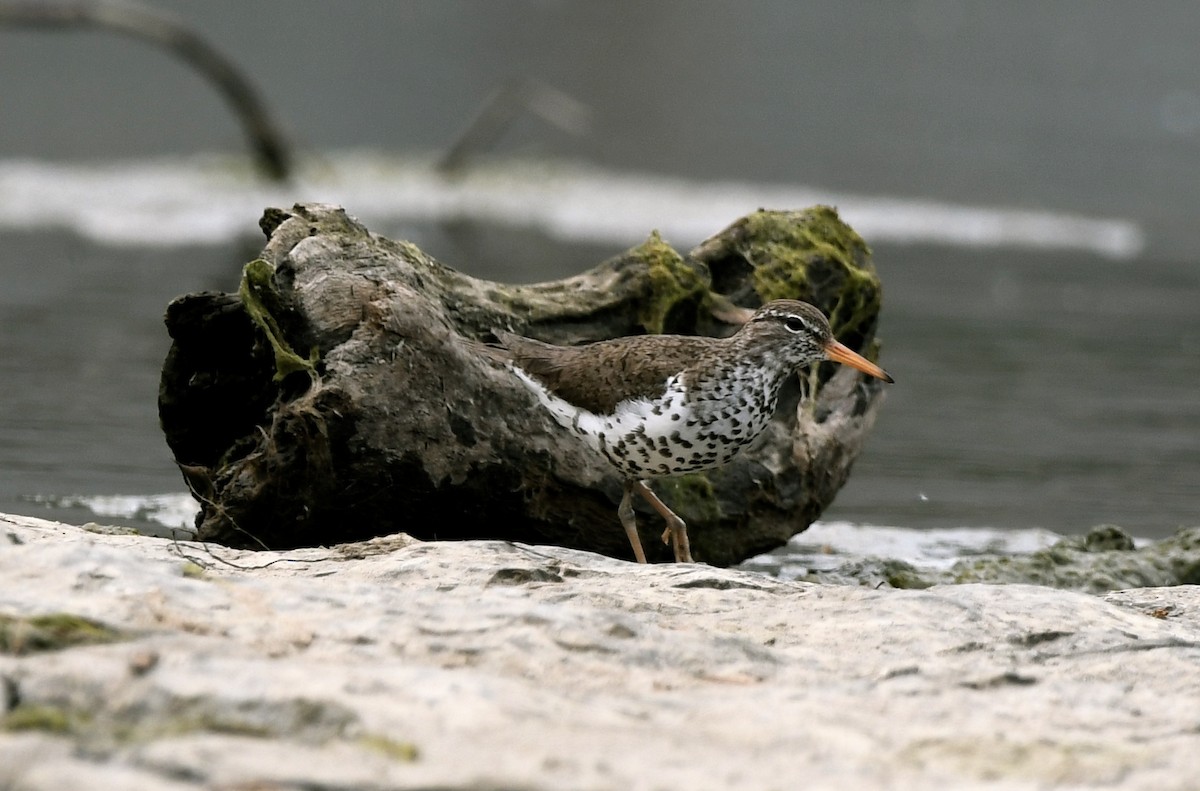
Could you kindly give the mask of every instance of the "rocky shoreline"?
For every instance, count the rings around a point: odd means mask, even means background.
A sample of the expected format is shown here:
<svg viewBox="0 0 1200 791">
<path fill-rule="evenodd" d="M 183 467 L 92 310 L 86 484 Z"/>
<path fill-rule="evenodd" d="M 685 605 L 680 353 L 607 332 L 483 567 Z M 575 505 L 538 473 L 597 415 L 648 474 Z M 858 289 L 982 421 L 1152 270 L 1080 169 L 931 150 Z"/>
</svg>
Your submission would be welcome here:
<svg viewBox="0 0 1200 791">
<path fill-rule="evenodd" d="M 1059 536 L 1044 531 L 1045 545 L 1028 551 L 1008 552 L 959 546 L 962 553 L 950 563 L 932 564 L 889 556 L 878 551 L 856 552 L 834 551 L 811 569 L 781 569 L 785 578 L 825 584 L 884 586 L 907 589 L 921 589 L 937 585 L 975 583 L 1029 584 L 1099 594 L 1128 588 L 1177 586 L 1200 583 L 1200 527 L 1182 528 L 1168 538 L 1140 544 L 1117 525 L 1100 525 L 1081 535 Z M 771 569 L 770 556 L 761 556 L 743 565 L 754 570 Z M 795 567 L 800 554 L 790 547 L 789 565 Z M 797 543 L 806 544 L 807 533 L 797 536 Z"/>
<path fill-rule="evenodd" d="M 643 567 L 579 551 L 496 542 L 420 543 L 401 535 L 333 547 L 258 553 L 78 527 L 20 516 L 0 516 L 0 788 L 558 789 L 1047 788 L 1187 789 L 1200 774 L 1200 755 L 1193 748 L 1200 723 L 1200 591 L 1193 585 L 1129 589 L 1097 595 L 1025 584 L 938 584 L 919 590 L 781 581 L 752 571 L 669 565 Z M 1166 564 L 1188 581 L 1188 561 Z M 1093 555 L 1140 551 L 1092 546 Z"/>
</svg>

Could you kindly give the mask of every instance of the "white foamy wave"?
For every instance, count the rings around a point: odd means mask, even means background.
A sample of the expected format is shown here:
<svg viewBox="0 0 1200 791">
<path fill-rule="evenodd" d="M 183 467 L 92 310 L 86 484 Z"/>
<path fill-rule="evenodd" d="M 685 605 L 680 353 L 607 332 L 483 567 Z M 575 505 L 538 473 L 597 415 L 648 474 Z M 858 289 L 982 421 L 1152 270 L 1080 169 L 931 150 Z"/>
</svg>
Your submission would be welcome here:
<svg viewBox="0 0 1200 791">
<path fill-rule="evenodd" d="M 960 205 L 917 199 L 842 194 L 812 187 L 722 181 L 704 182 L 639 173 L 621 173 L 565 162 L 494 161 L 476 166 L 457 179 L 438 174 L 430 158 L 402 158 L 362 152 L 338 152 L 304 164 L 293 186 L 269 185 L 256 178 L 246 159 L 210 156 L 81 165 L 22 160 L 0 161 L 0 229 L 65 228 L 105 244 L 169 246 L 220 243 L 254 232 L 263 208 L 310 201 L 340 204 L 368 224 L 423 221 L 476 220 L 537 229 L 560 238 L 633 245 L 654 228 L 677 247 L 688 247 L 722 230 L 732 219 L 760 208 L 797 209 L 820 203 L 832 205 L 868 242 L 928 243 L 958 246 L 1080 250 L 1116 259 L 1135 258 L 1146 244 L 1141 228 L 1134 221 L 990 207 Z"/>
<path fill-rule="evenodd" d="M 187 492 L 143 495 L 79 495 L 33 498 L 54 508 L 85 508 L 99 518 L 136 520 L 158 524 L 168 528 L 193 532 L 195 517 L 199 509 L 195 500 Z"/>
<path fill-rule="evenodd" d="M 848 564 L 875 559 L 900 560 L 920 570 L 946 570 L 961 558 L 980 555 L 1018 555 L 1029 554 L 1053 545 L 1064 537 L 1044 529 L 940 528 L 935 530 L 855 524 L 844 522 L 816 522 L 803 532 L 795 536 L 782 548 L 744 562 L 741 567 L 765 572 L 787 579 L 802 578 L 814 572 L 831 571 Z"/>
</svg>

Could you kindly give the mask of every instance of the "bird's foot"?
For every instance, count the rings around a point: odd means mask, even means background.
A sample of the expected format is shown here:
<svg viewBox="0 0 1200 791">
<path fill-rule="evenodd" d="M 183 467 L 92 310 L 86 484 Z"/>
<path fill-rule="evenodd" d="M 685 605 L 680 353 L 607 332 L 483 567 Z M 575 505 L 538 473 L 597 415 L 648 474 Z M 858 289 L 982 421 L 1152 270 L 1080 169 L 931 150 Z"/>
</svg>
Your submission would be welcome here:
<svg viewBox="0 0 1200 791">
<path fill-rule="evenodd" d="M 690 546 L 686 529 L 686 523 L 665 504 L 657 496 L 648 486 L 645 481 L 637 481 L 632 484 L 646 500 L 666 521 L 668 526 L 663 535 L 663 544 L 671 544 L 674 550 L 675 562 L 694 563 L 690 551 Z"/>
<path fill-rule="evenodd" d="M 662 538 L 664 544 L 672 544 L 676 563 L 694 563 L 690 551 L 690 545 L 686 529 L 686 524 L 676 516 L 675 521 L 668 520 L 668 526 L 664 531 Z"/>
</svg>

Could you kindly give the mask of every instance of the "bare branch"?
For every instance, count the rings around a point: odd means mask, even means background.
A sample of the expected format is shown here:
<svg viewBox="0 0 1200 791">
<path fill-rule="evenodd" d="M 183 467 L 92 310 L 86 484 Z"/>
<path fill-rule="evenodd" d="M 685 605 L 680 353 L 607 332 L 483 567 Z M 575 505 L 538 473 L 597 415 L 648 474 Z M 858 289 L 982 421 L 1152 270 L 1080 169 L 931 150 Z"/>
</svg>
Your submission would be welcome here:
<svg viewBox="0 0 1200 791">
<path fill-rule="evenodd" d="M 174 17 L 144 5 L 114 0 L 79 0 L 51 3 L 0 0 L 0 25 L 46 28 L 95 27 L 153 43 L 186 62 L 214 84 L 234 111 L 246 134 L 258 162 L 266 174 L 276 180 L 287 180 L 291 170 L 291 157 L 283 137 L 255 87 L 244 77 L 233 63 L 196 32 Z"/>
</svg>

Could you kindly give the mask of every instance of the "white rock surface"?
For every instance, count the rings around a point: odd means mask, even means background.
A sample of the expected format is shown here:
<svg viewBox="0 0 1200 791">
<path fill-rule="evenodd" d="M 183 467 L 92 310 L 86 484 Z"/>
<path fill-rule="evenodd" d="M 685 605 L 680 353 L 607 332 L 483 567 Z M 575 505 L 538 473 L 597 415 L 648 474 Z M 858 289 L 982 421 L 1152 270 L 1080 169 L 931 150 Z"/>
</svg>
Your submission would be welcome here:
<svg viewBox="0 0 1200 791">
<path fill-rule="evenodd" d="M 327 549 L 251 553 L 128 535 L 110 535 L 25 517 L 0 516 L 0 617 L 67 613 L 93 619 L 122 632 L 120 641 L 39 652 L 0 652 L 0 789 L 120 788 L 495 789 L 1193 789 L 1200 773 L 1200 590 L 1191 586 L 1117 592 L 1103 598 L 1030 586 L 947 585 L 917 592 L 783 582 L 751 572 L 695 566 L 639 566 L 570 550 L 489 542 L 416 544 L 404 535 Z"/>
</svg>

